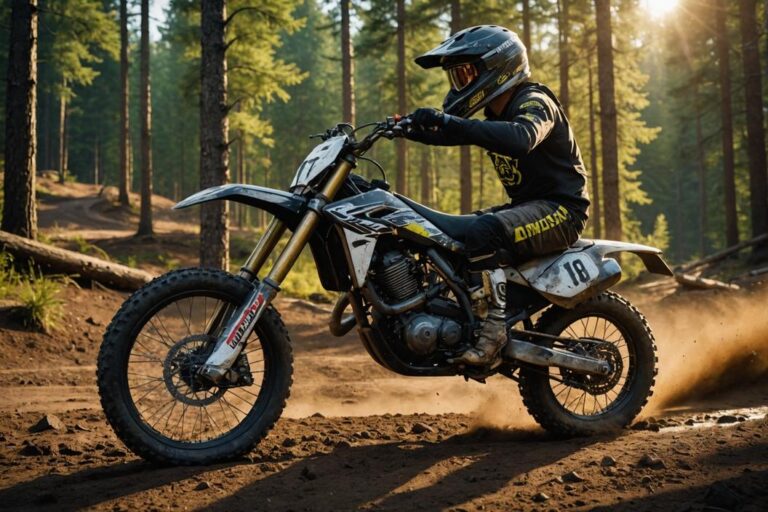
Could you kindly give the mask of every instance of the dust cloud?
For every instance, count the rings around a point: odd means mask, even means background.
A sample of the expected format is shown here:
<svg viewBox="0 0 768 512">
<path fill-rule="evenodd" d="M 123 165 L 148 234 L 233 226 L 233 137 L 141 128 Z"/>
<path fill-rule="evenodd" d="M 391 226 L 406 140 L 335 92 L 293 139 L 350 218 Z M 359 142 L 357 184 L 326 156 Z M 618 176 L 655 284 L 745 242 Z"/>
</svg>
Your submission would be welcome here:
<svg viewBox="0 0 768 512">
<path fill-rule="evenodd" d="M 715 393 L 739 386 L 748 386 L 768 375 L 768 288 L 757 292 L 732 293 L 690 292 L 671 296 L 647 308 L 646 314 L 656 337 L 659 355 L 657 383 L 645 415 L 672 406 L 707 398 Z"/>
</svg>

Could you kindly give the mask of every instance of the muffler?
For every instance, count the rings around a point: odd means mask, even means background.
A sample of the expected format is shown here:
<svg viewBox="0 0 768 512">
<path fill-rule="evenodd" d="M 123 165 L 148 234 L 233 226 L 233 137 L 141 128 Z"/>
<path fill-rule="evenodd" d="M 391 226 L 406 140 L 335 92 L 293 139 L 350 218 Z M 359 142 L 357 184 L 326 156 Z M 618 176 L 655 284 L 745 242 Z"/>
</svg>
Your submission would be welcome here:
<svg viewBox="0 0 768 512">
<path fill-rule="evenodd" d="M 560 349 L 545 347 L 521 340 L 510 339 L 503 351 L 505 359 L 512 359 L 539 366 L 553 366 L 568 369 L 579 373 L 605 375 L 611 372 L 611 367 L 608 362 L 600 359 L 580 355 Z"/>
</svg>

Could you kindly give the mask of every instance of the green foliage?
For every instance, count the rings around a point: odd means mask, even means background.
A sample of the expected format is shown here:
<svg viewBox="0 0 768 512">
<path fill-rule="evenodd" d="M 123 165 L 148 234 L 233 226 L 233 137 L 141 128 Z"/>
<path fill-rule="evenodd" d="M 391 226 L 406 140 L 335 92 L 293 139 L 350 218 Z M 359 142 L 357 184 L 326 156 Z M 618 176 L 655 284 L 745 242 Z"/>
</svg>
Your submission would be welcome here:
<svg viewBox="0 0 768 512">
<path fill-rule="evenodd" d="M 89 242 L 79 235 L 76 236 L 71 239 L 76 244 L 78 252 L 83 254 L 90 255 L 97 257 L 101 259 L 109 261 L 110 259 L 109 255 L 104 250 L 97 246 Z"/>
<path fill-rule="evenodd" d="M 0 252 L 0 300 L 3 300 L 12 296 L 12 294 L 18 285 L 19 277 L 13 265 L 13 259 L 11 255 L 5 252 Z"/>
<path fill-rule="evenodd" d="M 59 297 L 63 287 L 63 281 L 59 278 L 45 276 L 41 273 L 37 274 L 32 271 L 29 278 L 21 281 L 17 297 L 21 304 L 22 320 L 27 327 L 38 329 L 44 332 L 50 332 L 58 327 L 59 323 L 63 317 L 63 309 L 64 301 Z"/>
</svg>

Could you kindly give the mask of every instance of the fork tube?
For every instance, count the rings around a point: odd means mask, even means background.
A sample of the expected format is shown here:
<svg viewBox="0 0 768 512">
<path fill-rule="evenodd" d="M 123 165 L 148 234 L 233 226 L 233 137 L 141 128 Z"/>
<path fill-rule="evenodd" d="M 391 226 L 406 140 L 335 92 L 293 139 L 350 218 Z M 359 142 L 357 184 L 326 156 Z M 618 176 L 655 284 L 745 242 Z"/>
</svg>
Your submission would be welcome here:
<svg viewBox="0 0 768 512">
<path fill-rule="evenodd" d="M 271 253 L 286 230 L 286 225 L 275 217 L 273 217 L 270 223 L 254 249 L 240 271 L 240 276 L 250 280 L 255 279 Z"/>
<path fill-rule="evenodd" d="M 315 202 L 314 209 L 310 209 L 297 227 L 286 246 L 271 269 L 265 281 L 269 280 L 273 284 L 279 285 L 287 275 L 309 239 L 319 219 L 319 209 L 328 201 L 333 199 L 351 170 L 353 164 L 344 159 L 335 170 L 333 174 L 321 192 L 321 197 L 310 202 L 310 208 L 314 208 L 311 203 Z"/>
</svg>

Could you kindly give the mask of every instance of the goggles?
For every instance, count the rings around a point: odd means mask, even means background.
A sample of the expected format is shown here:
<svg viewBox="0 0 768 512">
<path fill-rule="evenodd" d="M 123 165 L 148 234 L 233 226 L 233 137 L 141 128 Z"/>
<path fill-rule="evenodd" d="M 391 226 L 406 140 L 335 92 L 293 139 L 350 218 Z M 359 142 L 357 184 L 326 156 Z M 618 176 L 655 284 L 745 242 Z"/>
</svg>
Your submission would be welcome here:
<svg viewBox="0 0 768 512">
<path fill-rule="evenodd" d="M 461 64 L 446 69 L 452 88 L 456 91 L 460 91 L 472 83 L 479 74 L 476 65 L 469 63 Z"/>
</svg>

